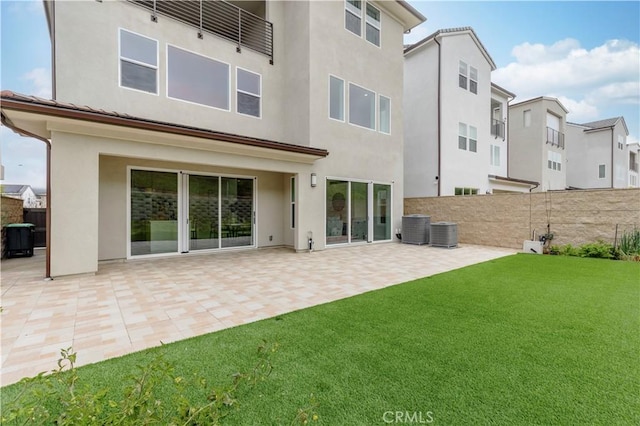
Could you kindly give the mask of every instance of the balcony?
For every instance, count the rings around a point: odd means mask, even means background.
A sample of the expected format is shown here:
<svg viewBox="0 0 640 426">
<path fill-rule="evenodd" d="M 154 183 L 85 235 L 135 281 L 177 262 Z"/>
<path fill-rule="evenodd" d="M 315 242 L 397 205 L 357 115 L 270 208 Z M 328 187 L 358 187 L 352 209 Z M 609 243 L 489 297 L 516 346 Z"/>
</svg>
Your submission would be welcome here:
<svg viewBox="0 0 640 426">
<path fill-rule="evenodd" d="M 547 134 L 546 143 L 560 148 L 565 149 L 564 134 L 552 128 L 547 127 Z"/>
<path fill-rule="evenodd" d="M 491 129 L 491 135 L 496 137 L 495 138 L 501 137 L 504 141 L 505 137 L 505 123 L 499 120 L 493 119 L 492 118 Z"/>
<path fill-rule="evenodd" d="M 150 11 L 152 21 L 157 21 L 157 15 L 163 15 L 180 21 L 198 30 L 198 37 L 202 38 L 204 32 L 229 40 L 237 44 L 237 51 L 240 52 L 242 47 L 247 48 L 267 56 L 273 65 L 273 24 L 250 12 L 229 2 L 221 0 L 185 0 L 181 1 L 161 0 L 125 0 Z M 247 4 L 256 2 L 246 2 Z"/>
</svg>

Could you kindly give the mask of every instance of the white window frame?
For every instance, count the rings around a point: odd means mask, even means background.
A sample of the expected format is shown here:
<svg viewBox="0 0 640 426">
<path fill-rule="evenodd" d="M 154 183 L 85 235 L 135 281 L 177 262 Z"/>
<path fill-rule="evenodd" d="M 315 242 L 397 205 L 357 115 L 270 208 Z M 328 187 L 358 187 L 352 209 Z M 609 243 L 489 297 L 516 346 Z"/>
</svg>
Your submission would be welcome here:
<svg viewBox="0 0 640 426">
<path fill-rule="evenodd" d="M 468 128 L 468 148 L 469 152 L 472 152 L 477 153 L 477 143 L 478 145 L 477 129 L 476 127 L 469 125 Z"/>
<path fill-rule="evenodd" d="M 556 171 L 562 171 L 562 158 L 561 153 L 549 150 L 548 153 L 548 169 Z"/>
<path fill-rule="evenodd" d="M 478 71 L 475 67 L 469 66 L 469 91 L 474 94 L 477 94 L 478 86 Z M 472 83 L 475 83 L 475 91 L 471 89 L 473 87 Z M 475 73 L 475 77 L 474 79 L 474 75 Z"/>
<path fill-rule="evenodd" d="M 259 73 L 240 67 L 236 67 L 236 112 L 239 114 L 250 117 L 260 119 L 262 118 L 263 109 L 262 96 L 262 75 Z M 258 76 L 259 85 L 259 89 L 260 93 L 257 94 L 239 89 L 238 78 L 239 71 L 241 71 Z M 258 98 L 259 114 L 258 116 L 239 111 L 238 93 L 244 94 Z"/>
<path fill-rule="evenodd" d="M 349 124 L 354 126 L 376 132 L 377 128 L 377 94 L 375 91 L 371 90 L 359 85 L 352 82 L 348 82 L 349 87 L 352 85 L 361 89 L 372 93 L 373 94 L 372 98 L 374 103 L 373 108 L 374 113 L 373 116 L 373 123 L 372 127 L 368 127 L 360 125 L 356 123 L 351 123 L 351 100 L 350 89 L 348 92 L 348 98 L 349 100 L 347 104 L 348 106 L 349 116 L 348 120 Z"/>
<path fill-rule="evenodd" d="M 378 113 L 378 132 L 389 135 L 391 134 L 391 98 L 380 94 L 378 94 L 378 103 L 377 107 Z M 382 98 L 386 99 L 388 103 L 387 119 L 388 125 L 388 131 L 383 130 L 381 125 L 383 121 L 382 118 Z"/>
<path fill-rule="evenodd" d="M 455 187 L 454 190 L 454 195 L 457 196 L 466 196 L 477 195 L 478 193 L 478 189 L 476 188 L 462 187 Z M 462 192 L 459 194 L 455 193 L 457 192 Z"/>
<path fill-rule="evenodd" d="M 118 84 L 120 88 L 136 91 L 142 93 L 151 94 L 159 96 L 159 44 L 157 40 L 124 28 L 120 27 L 118 31 Z M 126 32 L 135 36 L 147 39 L 152 41 L 155 43 L 156 65 L 153 65 L 130 58 L 124 57 L 122 54 L 122 32 Z M 122 85 L 122 61 L 128 62 L 137 65 L 155 70 L 156 77 L 155 92 L 151 92 L 135 88 Z"/>
<path fill-rule="evenodd" d="M 468 125 L 465 123 L 459 122 L 458 125 L 458 149 L 467 151 L 469 143 L 468 142 Z M 464 138 L 464 147 L 461 146 L 461 137 Z"/>
<path fill-rule="evenodd" d="M 490 145 L 490 165 L 498 167 L 500 167 L 500 146 L 491 144 L 493 145 Z"/>
<path fill-rule="evenodd" d="M 382 37 L 381 21 L 382 13 L 380 9 L 374 6 L 370 2 L 366 1 L 363 9 L 365 18 L 363 35 L 366 40 L 373 45 L 379 48 L 381 47 Z M 370 40 L 367 36 L 367 25 L 370 25 L 378 31 L 378 44 L 377 44 Z M 366 13 L 369 7 L 377 11 L 379 19 L 377 21 Z"/>
<path fill-rule="evenodd" d="M 328 112 L 328 116 L 330 119 L 342 122 L 345 122 L 346 108 L 345 109 L 346 103 L 345 101 L 346 97 L 346 87 L 345 80 L 329 73 L 329 81 L 328 83 L 329 87 L 328 89 L 329 93 Z M 331 102 L 332 88 L 331 84 L 333 79 L 342 82 L 342 91 L 341 108 L 341 112 L 342 118 L 336 118 L 331 116 Z"/>
<path fill-rule="evenodd" d="M 461 60 L 459 60 L 459 65 L 458 72 L 459 76 L 458 81 L 458 87 L 467 90 L 469 85 L 468 80 L 469 82 L 469 78 L 468 74 L 469 74 L 468 68 L 469 70 L 469 65 L 465 62 Z M 460 77 L 464 77 L 465 84 L 464 87 L 460 84 Z"/>
<path fill-rule="evenodd" d="M 346 30 L 350 33 L 362 38 L 362 33 L 363 21 L 362 17 L 364 8 L 362 7 L 365 3 L 365 0 L 360 0 L 361 7 L 359 10 L 352 4 L 348 0 L 344 0 L 345 4 L 345 13 L 344 26 Z M 347 23 L 346 14 L 349 13 L 359 18 L 360 19 L 359 34 L 354 33 L 352 30 L 347 27 Z"/>
<path fill-rule="evenodd" d="M 598 167 L 598 178 L 601 179 L 606 179 L 606 164 L 599 164 Z"/>
<path fill-rule="evenodd" d="M 166 65 L 167 69 L 166 74 L 166 82 L 165 86 L 167 98 L 174 100 L 217 110 L 229 112 L 231 111 L 231 107 L 232 99 L 231 95 L 232 89 L 231 74 L 232 66 L 228 63 L 184 48 L 167 43 Z M 223 108 L 200 103 L 184 99 L 173 97 L 169 95 L 169 47 L 189 53 L 227 66 L 227 79 L 228 83 L 227 92 L 228 108 Z"/>
</svg>

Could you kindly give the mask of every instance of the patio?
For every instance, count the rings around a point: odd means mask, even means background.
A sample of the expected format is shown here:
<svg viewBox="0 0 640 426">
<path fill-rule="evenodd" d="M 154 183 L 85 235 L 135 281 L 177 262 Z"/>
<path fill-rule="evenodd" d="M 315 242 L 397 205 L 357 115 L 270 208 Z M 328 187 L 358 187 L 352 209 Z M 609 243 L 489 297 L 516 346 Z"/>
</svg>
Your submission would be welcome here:
<svg viewBox="0 0 640 426">
<path fill-rule="evenodd" d="M 44 281 L 44 251 L 38 250 L 33 258 L 2 259 L 1 340 L 2 362 L 0 385 L 4 386 L 26 377 L 55 368 L 60 349 L 72 346 L 77 353 L 77 366 L 92 363 L 159 345 L 251 322 L 451 270 L 515 253 L 513 249 L 467 245 L 449 249 L 394 243 L 382 243 L 330 249 L 311 253 L 297 253 L 285 248 L 225 252 L 120 262 L 102 263 L 97 274 L 65 277 Z"/>
</svg>

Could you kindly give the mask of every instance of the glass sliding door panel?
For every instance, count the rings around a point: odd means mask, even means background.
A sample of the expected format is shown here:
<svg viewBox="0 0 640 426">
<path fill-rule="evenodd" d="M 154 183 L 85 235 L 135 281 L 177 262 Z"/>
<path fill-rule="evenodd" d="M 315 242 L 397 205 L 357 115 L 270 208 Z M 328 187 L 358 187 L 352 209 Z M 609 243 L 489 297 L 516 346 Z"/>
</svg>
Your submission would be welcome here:
<svg viewBox="0 0 640 426">
<path fill-rule="evenodd" d="M 219 247 L 219 177 L 215 176 L 205 176 L 189 175 L 189 182 L 189 249 L 193 250 L 214 249 Z"/>
<path fill-rule="evenodd" d="M 178 173 L 140 170 L 131 170 L 131 197 L 130 201 L 131 211 L 130 221 L 131 229 L 130 233 L 131 255 L 139 255 L 178 252 Z"/>
<path fill-rule="evenodd" d="M 348 223 L 349 217 L 347 201 L 348 199 L 348 187 L 349 183 L 345 181 L 333 180 L 327 180 L 326 198 L 326 245 L 344 243 L 348 243 Z"/>
<path fill-rule="evenodd" d="M 366 242 L 368 234 L 368 184 L 361 182 L 351 182 L 351 195 L 350 199 L 351 223 L 351 242 Z"/>
<path fill-rule="evenodd" d="M 253 179 L 239 178 L 233 178 L 221 177 L 221 243 L 223 248 L 230 247 L 250 246 L 253 245 L 253 235 L 254 231 L 253 220 L 254 205 L 253 204 L 254 196 Z"/>
<path fill-rule="evenodd" d="M 389 240 L 391 239 L 391 185 L 375 184 L 373 186 L 373 195 L 374 221 L 373 225 L 374 233 L 374 241 Z"/>
</svg>

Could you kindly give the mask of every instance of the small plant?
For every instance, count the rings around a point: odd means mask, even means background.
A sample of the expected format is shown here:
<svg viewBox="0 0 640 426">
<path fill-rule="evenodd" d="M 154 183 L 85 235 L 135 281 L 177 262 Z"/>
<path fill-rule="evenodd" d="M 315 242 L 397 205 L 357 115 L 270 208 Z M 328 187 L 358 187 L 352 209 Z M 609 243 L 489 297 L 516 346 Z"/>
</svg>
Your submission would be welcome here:
<svg viewBox="0 0 640 426">
<path fill-rule="evenodd" d="M 616 254 L 613 245 L 606 243 L 599 239 L 596 243 L 590 243 L 580 246 L 579 253 L 581 257 L 597 258 L 608 259 L 616 259 Z"/>
<path fill-rule="evenodd" d="M 263 340 L 257 351 L 257 363 L 247 372 L 234 374 L 231 384 L 210 387 L 203 377 L 194 377 L 191 381 L 175 375 L 174 364 L 165 360 L 162 352 L 145 365 L 139 365 L 137 373 L 128 378 L 129 382 L 120 401 L 107 400 L 108 388 L 95 391 L 81 385 L 76 366 L 76 353 L 70 348 L 62 350 L 57 369 L 48 374 L 41 373 L 34 377 L 24 379 L 16 385 L 22 387 L 12 401 L 3 402 L 0 424 L 32 424 L 41 425 L 53 423 L 59 425 L 141 425 L 156 424 L 179 425 L 216 425 L 238 405 L 238 392 L 241 386 L 254 387 L 268 377 L 273 369 L 271 357 L 278 349 L 277 343 L 270 344 Z M 189 401 L 184 390 L 191 387 L 198 387 L 206 397 Z M 42 401 L 58 401 L 61 407 L 59 414 L 55 415 L 46 408 Z M 295 419 L 299 419 L 302 413 L 316 419 L 315 406 L 301 410 Z"/>
<path fill-rule="evenodd" d="M 640 229 L 635 228 L 631 231 L 624 232 L 620 239 L 619 248 L 625 257 L 635 260 L 640 260 Z"/>
</svg>

